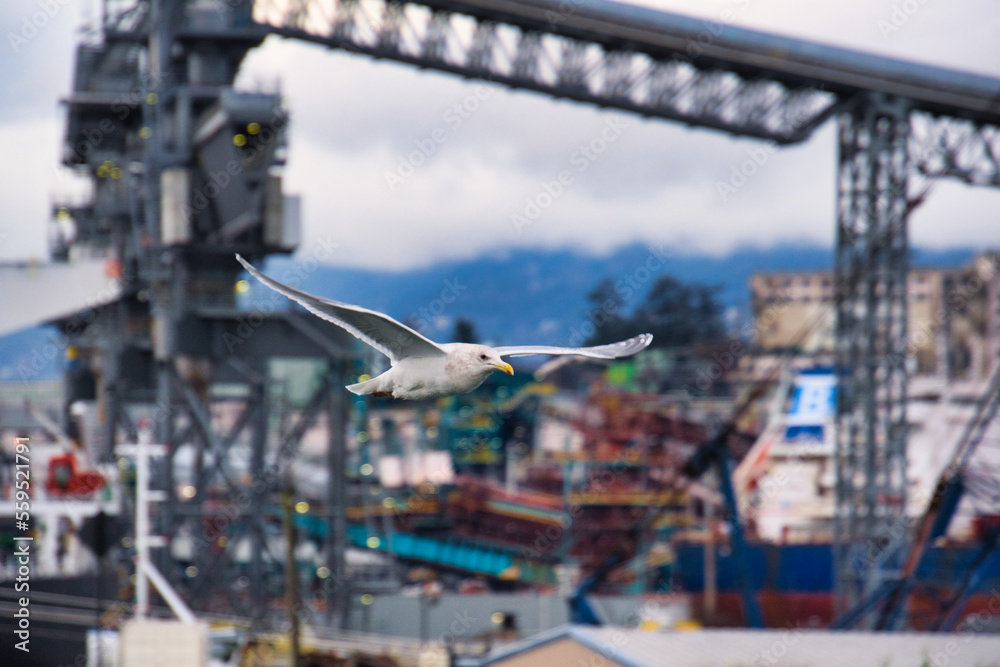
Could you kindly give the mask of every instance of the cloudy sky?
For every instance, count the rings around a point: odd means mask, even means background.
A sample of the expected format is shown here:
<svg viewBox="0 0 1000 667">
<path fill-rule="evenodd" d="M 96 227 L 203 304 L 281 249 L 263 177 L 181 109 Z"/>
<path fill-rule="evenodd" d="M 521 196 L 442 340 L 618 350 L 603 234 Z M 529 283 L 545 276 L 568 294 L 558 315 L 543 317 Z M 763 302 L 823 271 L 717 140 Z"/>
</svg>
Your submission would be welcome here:
<svg viewBox="0 0 1000 667">
<path fill-rule="evenodd" d="M 483 87 L 443 75 L 270 37 L 246 62 L 238 85 L 248 89 L 280 85 L 292 117 L 284 189 L 304 196 L 304 250 L 320 237 L 335 236 L 338 264 L 387 269 L 421 267 L 441 260 L 470 258 L 514 247 L 575 247 L 598 253 L 632 241 L 672 244 L 720 255 L 740 245 L 791 242 L 832 243 L 834 226 L 834 136 L 829 123 L 806 144 L 776 152 L 743 188 L 723 202 L 716 187 L 757 143 L 591 108 L 530 93 Z M 91 0 L 45 0 L 61 9 L 25 42 L 11 40 L 43 3 L 39 0 L 7 0 L 0 5 L 0 142 L 5 158 L 0 165 L 0 260 L 44 257 L 51 199 L 74 191 L 73 178 L 56 166 L 65 118 L 58 102 L 70 90 L 74 48 L 82 24 L 95 14 Z M 643 4 L 711 19 L 732 10 L 737 25 L 953 68 L 1000 76 L 1000 11 L 995 0 L 845 0 L 807 3 L 788 0 L 649 0 Z M 911 237 L 915 244 L 940 248 L 952 246 L 1000 247 L 1000 193 L 950 184 L 937 187 L 930 201 L 913 215 Z M 517 230 L 510 219 L 563 170 L 573 168 L 574 179 L 532 225 Z M 426 161 L 400 182 L 387 183 L 386 173 L 399 173 L 400 160 L 434 136 L 445 138 Z M 581 174 L 571 165 L 575 152 L 608 128 L 615 141 Z M 911 12 L 896 32 L 884 34 L 878 25 L 905 4 Z M 477 108 L 459 123 L 447 113 L 457 102 Z"/>
</svg>

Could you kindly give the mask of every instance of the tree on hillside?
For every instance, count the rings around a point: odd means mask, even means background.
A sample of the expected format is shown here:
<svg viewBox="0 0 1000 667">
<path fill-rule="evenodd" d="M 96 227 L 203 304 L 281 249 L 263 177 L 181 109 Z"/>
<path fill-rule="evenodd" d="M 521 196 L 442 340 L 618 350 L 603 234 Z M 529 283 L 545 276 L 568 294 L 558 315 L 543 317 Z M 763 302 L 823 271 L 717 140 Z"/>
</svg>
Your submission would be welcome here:
<svg viewBox="0 0 1000 667">
<path fill-rule="evenodd" d="M 715 297 L 720 288 L 697 284 L 688 285 L 667 274 L 656 282 L 643 303 L 637 310 L 635 318 L 636 323 L 654 335 L 654 341 L 659 341 L 659 345 L 665 347 L 688 345 L 697 341 L 711 341 L 723 336 L 722 309 Z"/>
<path fill-rule="evenodd" d="M 586 339 L 586 345 L 598 345 L 617 341 L 634 334 L 627 333 L 633 329 L 631 321 L 625 312 L 625 300 L 610 277 L 604 277 L 591 291 L 587 296 L 589 305 L 586 315 L 596 331 Z"/>
<path fill-rule="evenodd" d="M 722 337 L 725 331 L 722 319 L 722 308 L 716 297 L 720 287 L 700 284 L 686 284 L 669 275 L 663 275 L 653 285 L 643 302 L 636 307 L 630 316 L 625 311 L 625 300 L 610 278 L 603 278 L 587 297 L 591 306 L 586 315 L 597 331 L 586 340 L 587 346 L 617 341 L 644 332 L 652 333 L 654 337 L 653 346 L 668 347 L 688 345 L 698 341 L 711 341 Z"/>
</svg>

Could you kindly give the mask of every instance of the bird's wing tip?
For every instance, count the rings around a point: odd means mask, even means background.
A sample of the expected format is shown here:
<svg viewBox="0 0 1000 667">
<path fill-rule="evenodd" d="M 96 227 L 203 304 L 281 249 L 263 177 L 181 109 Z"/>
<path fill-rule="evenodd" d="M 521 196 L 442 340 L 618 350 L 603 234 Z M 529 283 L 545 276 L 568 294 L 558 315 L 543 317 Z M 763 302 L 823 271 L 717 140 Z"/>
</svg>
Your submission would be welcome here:
<svg viewBox="0 0 1000 667">
<path fill-rule="evenodd" d="M 236 253 L 235 256 L 238 262 L 247 270 L 253 275 L 257 275 L 257 271 L 255 269 L 252 264 L 251 264 L 238 253 Z"/>
<path fill-rule="evenodd" d="M 644 333 L 638 335 L 631 339 L 625 342 L 629 350 L 634 354 L 639 352 L 648 347 L 651 343 L 653 339 L 653 335 L 649 333 Z"/>
</svg>

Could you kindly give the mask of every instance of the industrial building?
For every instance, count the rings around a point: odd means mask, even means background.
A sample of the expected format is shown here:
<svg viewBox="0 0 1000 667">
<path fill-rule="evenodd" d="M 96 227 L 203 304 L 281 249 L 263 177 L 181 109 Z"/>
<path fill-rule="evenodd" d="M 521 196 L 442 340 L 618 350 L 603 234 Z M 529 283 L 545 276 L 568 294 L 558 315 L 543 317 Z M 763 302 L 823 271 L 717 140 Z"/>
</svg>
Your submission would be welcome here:
<svg viewBox="0 0 1000 667">
<path fill-rule="evenodd" d="M 906 287 L 907 355 L 912 376 L 939 376 L 951 381 L 979 381 L 989 378 L 996 367 L 1000 345 L 1000 259 L 994 251 L 978 255 L 968 266 L 953 270 L 915 267 L 908 272 Z M 794 350 L 799 363 L 831 364 L 834 357 L 836 337 L 834 275 L 829 271 L 756 273 L 749 284 L 753 314 L 753 347 L 755 354 L 744 361 L 743 371 L 752 375 L 756 369 L 764 369 L 779 354 Z"/>
</svg>

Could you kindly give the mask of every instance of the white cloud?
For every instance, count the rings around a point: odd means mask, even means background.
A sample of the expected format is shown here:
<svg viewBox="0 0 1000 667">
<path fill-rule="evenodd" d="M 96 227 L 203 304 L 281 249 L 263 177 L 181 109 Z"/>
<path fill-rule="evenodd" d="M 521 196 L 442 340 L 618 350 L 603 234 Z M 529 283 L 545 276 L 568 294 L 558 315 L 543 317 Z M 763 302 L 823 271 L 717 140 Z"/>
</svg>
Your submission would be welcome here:
<svg viewBox="0 0 1000 667">
<path fill-rule="evenodd" d="M 0 141 L 5 157 L 0 163 L 0 182 L 5 193 L 3 214 L 0 218 L 0 232 L 7 235 L 0 244 L 0 259 L 19 259 L 28 258 L 43 259 L 47 257 L 47 226 L 51 216 L 51 198 L 66 173 L 57 169 L 56 165 L 62 128 L 56 119 L 45 119 L 0 125 Z"/>
</svg>

